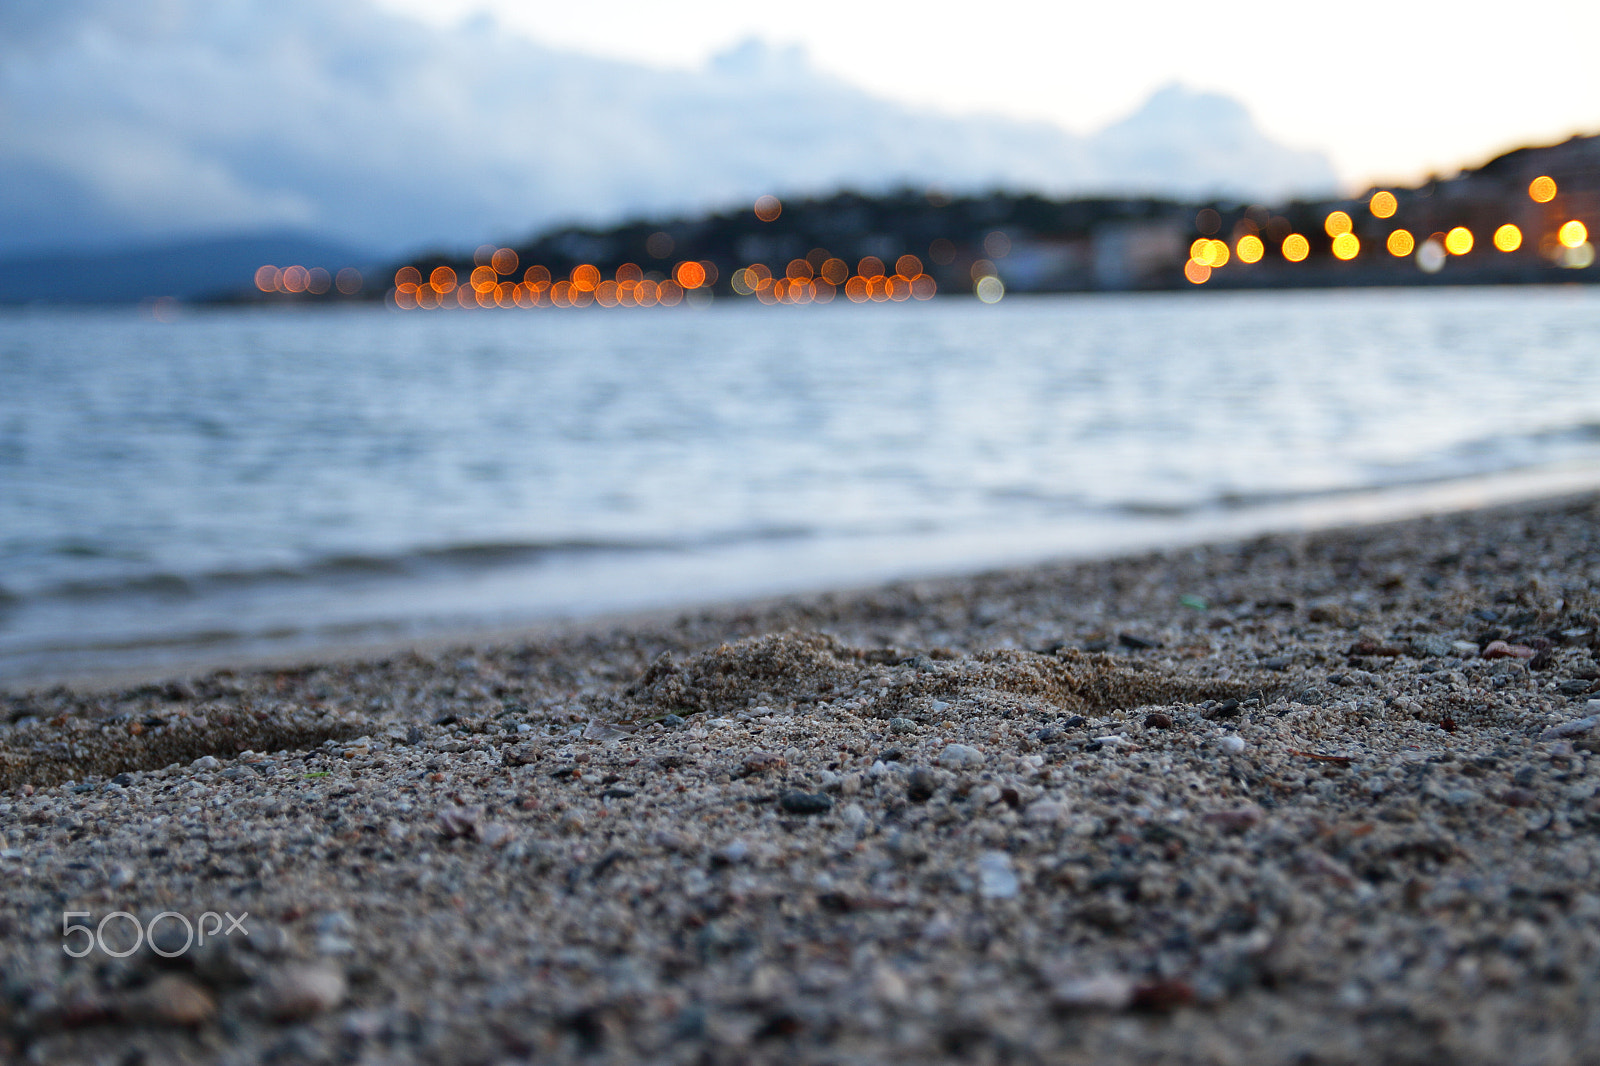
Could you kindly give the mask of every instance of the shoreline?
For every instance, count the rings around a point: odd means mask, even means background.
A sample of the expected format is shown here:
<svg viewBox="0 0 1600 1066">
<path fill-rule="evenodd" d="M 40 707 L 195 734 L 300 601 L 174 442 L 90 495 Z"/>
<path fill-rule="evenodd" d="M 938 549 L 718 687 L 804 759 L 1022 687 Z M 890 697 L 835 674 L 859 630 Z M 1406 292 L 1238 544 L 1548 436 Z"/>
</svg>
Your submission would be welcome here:
<svg viewBox="0 0 1600 1066">
<path fill-rule="evenodd" d="M 909 572 L 876 579 L 858 574 L 844 581 L 808 580 L 796 588 L 741 594 L 734 590 L 669 604 L 613 608 L 532 618 L 520 623 L 442 627 L 412 636 L 329 641 L 275 650 L 240 648 L 209 652 L 196 649 L 179 657 L 144 663 L 128 662 L 104 668 L 0 678 L 0 696 L 63 687 L 82 694 L 100 693 L 225 670 L 240 672 L 293 668 L 319 663 L 348 663 L 409 653 L 436 654 L 449 649 L 550 639 L 563 633 L 594 632 L 663 625 L 682 613 L 770 611 L 785 603 L 821 597 L 862 597 L 884 587 L 915 582 L 958 582 L 986 573 L 1095 564 L 1133 553 L 1172 551 L 1223 545 L 1246 537 L 1290 536 L 1347 531 L 1463 512 L 1511 506 L 1541 506 L 1600 492 L 1600 472 L 1582 464 L 1308 498 L 1208 516 L 1176 530 L 1155 526 L 1131 532 L 1119 549 L 1102 537 L 1080 535 L 1082 541 L 1051 553 L 1034 544 L 999 552 L 996 562 L 969 567 L 947 559 L 911 567 Z"/>
<path fill-rule="evenodd" d="M 1600 495 L 1587 494 L 1362 526 L 1288 533 L 565 626 L 513 641 L 197 676 L 121 690 L 0 692 L 0 948 L 10 992 L 0 1003 L 0 1052 L 50 1063 L 141 1051 L 153 1062 L 319 1061 L 361 1055 L 397 1062 L 840 1062 L 1036 1060 L 1135 1063 L 1592 1062 L 1600 993 Z M 180 957 L 67 958 L 60 911 L 139 916 L 249 910 L 250 936 Z"/>
</svg>

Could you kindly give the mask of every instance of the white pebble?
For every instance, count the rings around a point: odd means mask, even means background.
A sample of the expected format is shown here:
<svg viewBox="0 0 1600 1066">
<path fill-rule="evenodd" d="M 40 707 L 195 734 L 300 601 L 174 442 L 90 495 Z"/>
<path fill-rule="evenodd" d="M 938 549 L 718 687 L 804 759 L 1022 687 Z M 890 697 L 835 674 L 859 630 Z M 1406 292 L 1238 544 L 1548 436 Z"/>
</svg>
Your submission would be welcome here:
<svg viewBox="0 0 1600 1066">
<path fill-rule="evenodd" d="M 1237 735 L 1230 734 L 1218 739 L 1218 745 L 1225 754 L 1236 755 L 1242 753 L 1246 747 L 1246 742 Z"/>
<path fill-rule="evenodd" d="M 961 769 L 974 768 L 982 765 L 985 760 L 984 754 L 976 748 L 960 744 L 949 744 L 941 753 L 938 760 L 939 764 L 949 769 Z"/>
<path fill-rule="evenodd" d="M 979 896 L 992 899 L 1008 899 L 1016 897 L 1019 890 L 1019 882 L 1008 854 L 998 851 L 987 851 L 978 858 Z"/>
</svg>

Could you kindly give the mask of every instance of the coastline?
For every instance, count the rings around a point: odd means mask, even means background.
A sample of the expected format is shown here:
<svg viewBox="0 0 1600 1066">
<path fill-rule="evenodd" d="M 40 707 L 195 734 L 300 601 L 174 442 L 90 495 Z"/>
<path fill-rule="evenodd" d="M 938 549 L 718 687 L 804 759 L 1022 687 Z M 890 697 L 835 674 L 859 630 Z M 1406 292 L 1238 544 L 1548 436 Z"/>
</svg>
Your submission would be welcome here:
<svg viewBox="0 0 1600 1066">
<path fill-rule="evenodd" d="M 156 1062 L 318 1059 L 352 1051 L 396 1061 L 967 1061 L 1014 1057 L 1123 1062 L 1586 1062 L 1600 1003 L 1599 751 L 1600 496 L 1585 495 L 1364 525 L 582 623 L 318 664 L 224 671 L 136 687 L 0 693 L 0 932 L 12 994 L 0 1008 L 0 1049 L 58 1062 L 136 1046 Z M 178 958 L 65 958 L 58 911 L 198 914 L 231 906 L 255 916 L 249 937 Z"/>
</svg>

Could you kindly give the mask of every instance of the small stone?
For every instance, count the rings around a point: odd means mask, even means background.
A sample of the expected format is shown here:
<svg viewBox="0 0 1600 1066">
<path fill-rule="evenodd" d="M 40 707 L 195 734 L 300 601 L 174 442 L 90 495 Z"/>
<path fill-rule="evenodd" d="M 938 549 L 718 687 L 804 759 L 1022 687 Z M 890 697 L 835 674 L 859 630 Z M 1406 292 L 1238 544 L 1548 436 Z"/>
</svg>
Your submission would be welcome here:
<svg viewBox="0 0 1600 1066">
<path fill-rule="evenodd" d="M 1538 654 L 1536 649 L 1525 645 L 1517 644 L 1510 644 L 1502 640 L 1495 640 L 1487 644 L 1481 651 L 1481 657 L 1487 660 L 1503 658 L 1532 659 Z"/>
<path fill-rule="evenodd" d="M 1169 729 L 1173 727 L 1174 721 L 1170 714 L 1159 711 L 1148 713 L 1144 720 L 1144 726 L 1148 729 Z"/>
<path fill-rule="evenodd" d="M 303 1020 L 336 1008 L 343 1002 L 348 987 L 342 971 L 328 964 L 286 965 L 270 976 L 263 991 L 263 1009 L 268 1018 L 282 1022 Z"/>
<path fill-rule="evenodd" d="M 946 746 L 938 758 L 939 764 L 948 769 L 974 769 L 984 764 L 985 756 L 980 750 L 966 745 L 953 743 Z"/>
<path fill-rule="evenodd" d="M 1600 715 L 1591 715 L 1583 718 L 1562 723 L 1545 730 L 1539 737 L 1540 742 L 1576 736 L 1587 733 L 1594 729 L 1596 725 L 1600 725 Z"/>
<path fill-rule="evenodd" d="M 889 727 L 891 732 L 904 734 L 914 732 L 917 727 L 915 722 L 910 719 L 900 717 L 896 717 L 889 720 Z"/>
<path fill-rule="evenodd" d="M 924 767 L 916 767 L 907 775 L 906 786 L 907 798 L 913 802 L 923 803 L 932 798 L 939 786 L 938 776 L 930 770 Z"/>
<path fill-rule="evenodd" d="M 1121 975 L 1106 973 L 1094 975 L 1067 978 L 1057 983 L 1052 990 L 1051 999 L 1056 1007 L 1072 1010 L 1100 1010 L 1119 1011 L 1128 1008 L 1133 1001 L 1134 985 L 1130 979 Z"/>
<path fill-rule="evenodd" d="M 1455 650 L 1452 642 L 1443 636 L 1431 635 L 1425 635 L 1415 636 L 1410 639 L 1412 654 L 1418 657 L 1436 658 L 1449 656 Z"/>
<path fill-rule="evenodd" d="M 780 794 L 778 802 L 781 809 L 790 814 L 809 815 L 825 813 L 832 809 L 833 803 L 831 797 L 821 793 L 810 793 L 798 791 L 788 791 Z"/>
<path fill-rule="evenodd" d="M 662 718 L 660 723 L 665 729 L 672 730 L 682 730 L 686 725 L 686 719 L 676 714 L 667 714 Z"/>
<path fill-rule="evenodd" d="M 1240 702 L 1236 699 L 1230 698 L 1221 701 L 1205 709 L 1203 713 L 1207 719 L 1219 719 L 1235 717 L 1239 712 Z"/>
<path fill-rule="evenodd" d="M 1214 826 L 1226 832 L 1241 833 L 1258 824 L 1262 817 L 1261 811 L 1254 807 L 1243 807 L 1232 809 L 1210 812 L 1201 817 L 1205 824 Z"/>
<path fill-rule="evenodd" d="M 219 769 L 221 765 L 219 761 L 213 756 L 209 755 L 205 755 L 194 760 L 191 764 L 191 768 L 200 771 L 213 771 Z"/>
<path fill-rule="evenodd" d="M 1469 641 L 1460 640 L 1451 642 L 1452 653 L 1462 658 L 1473 658 L 1479 655 L 1479 644 Z"/>
<path fill-rule="evenodd" d="M 482 843 L 491 848 L 502 848 L 515 837 L 515 830 L 505 823 L 495 822 L 484 826 L 478 831 L 478 836 Z"/>
<path fill-rule="evenodd" d="M 1229 734 L 1220 738 L 1217 743 L 1223 752 L 1229 755 L 1241 754 L 1246 748 L 1246 742 L 1240 737 L 1234 734 Z"/>
<path fill-rule="evenodd" d="M 436 818 L 441 834 L 446 840 L 476 836 L 483 811 L 480 807 L 465 808 L 455 804 L 449 804 L 439 809 Z"/>
<path fill-rule="evenodd" d="M 787 760 L 781 755 L 775 753 L 763 751 L 754 751 L 744 759 L 741 765 L 741 776 L 752 776 L 783 768 L 787 765 Z"/>
<path fill-rule="evenodd" d="M 175 974 L 161 977 L 132 996 L 121 1012 L 123 1017 L 132 1022 L 149 1022 L 160 1025 L 191 1028 L 197 1028 L 209 1021 L 216 1011 L 216 1002 L 208 992 L 187 978 Z"/>
<path fill-rule="evenodd" d="M 1020 885 L 1009 855 L 999 851 L 987 851 L 978 858 L 978 894 L 985 899 L 1014 899 L 1018 893 Z"/>
<path fill-rule="evenodd" d="M 1024 816 L 1027 823 L 1033 825 L 1050 825 L 1059 824 L 1065 821 L 1069 813 L 1069 809 L 1066 804 L 1051 800 L 1040 800 L 1028 806 Z"/>
</svg>

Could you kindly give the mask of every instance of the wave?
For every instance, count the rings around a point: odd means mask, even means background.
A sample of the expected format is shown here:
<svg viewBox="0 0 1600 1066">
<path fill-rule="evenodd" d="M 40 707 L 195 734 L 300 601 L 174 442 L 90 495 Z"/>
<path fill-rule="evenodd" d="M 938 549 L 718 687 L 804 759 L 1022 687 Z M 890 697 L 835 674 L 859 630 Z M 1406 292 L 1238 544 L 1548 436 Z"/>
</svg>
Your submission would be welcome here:
<svg viewBox="0 0 1600 1066">
<path fill-rule="evenodd" d="M 0 588 L 0 605 L 19 605 L 27 601 L 89 601 L 141 597 L 156 600 L 184 600 L 215 593 L 294 585 L 336 586 L 345 582 L 463 575 L 511 567 L 540 565 L 563 557 L 649 553 L 683 553 L 744 543 L 803 539 L 817 534 L 815 528 L 802 526 L 769 526 L 743 530 L 730 530 L 689 537 L 560 538 L 547 540 L 473 542 L 426 546 L 394 553 L 336 552 L 295 565 L 274 564 L 255 567 L 233 567 L 186 573 L 163 571 L 60 582 L 23 592 Z"/>
</svg>

